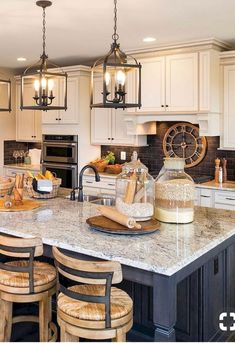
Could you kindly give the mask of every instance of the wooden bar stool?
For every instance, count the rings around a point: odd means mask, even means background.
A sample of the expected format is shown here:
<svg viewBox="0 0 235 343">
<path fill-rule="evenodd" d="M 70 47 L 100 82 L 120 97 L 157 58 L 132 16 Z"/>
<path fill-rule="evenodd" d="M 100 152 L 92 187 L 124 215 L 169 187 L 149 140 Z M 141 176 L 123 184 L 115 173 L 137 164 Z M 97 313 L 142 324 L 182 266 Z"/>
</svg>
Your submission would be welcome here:
<svg viewBox="0 0 235 343">
<path fill-rule="evenodd" d="M 131 328 L 133 324 L 133 303 L 131 298 L 123 291 L 115 287 L 111 287 L 112 284 L 116 284 L 122 282 L 122 272 L 120 263 L 111 261 L 103 262 L 85 261 L 69 257 L 65 255 L 53 246 L 53 252 L 58 273 L 58 280 L 60 292 L 57 301 L 57 320 L 61 330 L 61 341 L 78 341 L 80 337 L 93 340 L 98 340 L 111 339 L 114 341 L 126 341 L 126 334 Z M 71 279 L 75 285 L 67 288 L 65 282 Z"/>
<path fill-rule="evenodd" d="M 47 263 L 35 261 L 34 258 L 43 254 L 43 247 L 41 238 L 35 238 L 25 239 L 8 237 L 0 235 L 0 254 L 11 257 L 12 261 L 4 263 L 0 262 L 0 309 L 1 313 L 0 320 L 0 341 L 10 341 L 11 336 L 12 324 L 20 322 L 35 322 L 39 323 L 39 331 L 40 341 L 56 341 L 57 337 L 57 326 L 52 322 L 51 299 L 56 292 L 56 271 L 54 267 Z M 39 316 L 33 316 L 29 315 L 19 316 L 12 318 L 12 307 L 13 303 L 31 303 L 33 302 L 39 302 Z"/>
</svg>

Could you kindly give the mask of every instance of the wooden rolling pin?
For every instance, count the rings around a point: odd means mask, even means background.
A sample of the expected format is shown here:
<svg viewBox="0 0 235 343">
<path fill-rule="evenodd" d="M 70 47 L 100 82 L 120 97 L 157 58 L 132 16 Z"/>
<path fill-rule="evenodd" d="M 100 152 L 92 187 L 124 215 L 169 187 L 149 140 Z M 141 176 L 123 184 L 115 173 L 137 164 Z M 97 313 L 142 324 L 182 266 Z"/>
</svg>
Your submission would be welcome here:
<svg viewBox="0 0 235 343">
<path fill-rule="evenodd" d="M 115 209 L 107 206 L 102 206 L 98 207 L 98 209 L 101 214 L 107 218 L 108 218 L 128 228 L 133 229 L 133 228 L 137 229 L 141 229 L 141 225 L 137 223 L 136 223 L 135 219 L 128 217 L 125 215 L 119 212 Z"/>
<path fill-rule="evenodd" d="M 137 177 L 135 173 L 132 176 L 131 174 L 127 187 L 126 192 L 124 198 L 124 202 L 128 204 L 132 204 L 134 200 L 135 194 L 136 193 Z"/>
</svg>

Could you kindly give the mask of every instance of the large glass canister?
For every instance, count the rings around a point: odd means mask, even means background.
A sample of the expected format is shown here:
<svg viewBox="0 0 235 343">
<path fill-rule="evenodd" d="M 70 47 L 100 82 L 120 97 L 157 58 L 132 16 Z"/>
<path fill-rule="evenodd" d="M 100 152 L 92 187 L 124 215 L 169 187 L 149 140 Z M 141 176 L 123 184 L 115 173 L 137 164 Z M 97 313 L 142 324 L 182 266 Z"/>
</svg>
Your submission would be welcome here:
<svg viewBox="0 0 235 343">
<path fill-rule="evenodd" d="M 133 218 L 137 221 L 146 221 L 152 218 L 154 213 L 154 180 L 151 175 L 148 174 L 148 168 L 137 159 L 137 154 L 138 153 L 134 152 L 131 162 L 124 165 L 122 169 L 122 173 L 118 175 L 116 182 L 116 207 L 118 211 L 124 214 Z"/>
<path fill-rule="evenodd" d="M 160 173 L 155 182 L 155 218 L 161 222 L 172 223 L 189 223 L 193 221 L 194 217 L 194 210 L 195 190 L 194 181 L 189 175 L 185 173 L 184 168 L 185 162 L 183 158 L 165 158 L 163 171 Z"/>
</svg>

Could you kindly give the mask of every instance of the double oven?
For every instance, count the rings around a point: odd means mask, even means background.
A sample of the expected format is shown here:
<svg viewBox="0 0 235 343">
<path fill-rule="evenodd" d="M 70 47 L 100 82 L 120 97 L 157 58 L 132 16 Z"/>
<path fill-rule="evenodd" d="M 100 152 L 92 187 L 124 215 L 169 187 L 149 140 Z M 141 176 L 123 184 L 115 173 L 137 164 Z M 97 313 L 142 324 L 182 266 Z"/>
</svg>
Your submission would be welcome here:
<svg viewBox="0 0 235 343">
<path fill-rule="evenodd" d="M 45 134 L 43 136 L 42 155 L 43 159 L 42 166 L 43 171 L 48 170 L 56 174 L 57 177 L 62 179 L 62 187 L 69 188 L 73 188 L 77 187 L 78 181 L 78 136 L 74 135 L 51 135 Z"/>
</svg>

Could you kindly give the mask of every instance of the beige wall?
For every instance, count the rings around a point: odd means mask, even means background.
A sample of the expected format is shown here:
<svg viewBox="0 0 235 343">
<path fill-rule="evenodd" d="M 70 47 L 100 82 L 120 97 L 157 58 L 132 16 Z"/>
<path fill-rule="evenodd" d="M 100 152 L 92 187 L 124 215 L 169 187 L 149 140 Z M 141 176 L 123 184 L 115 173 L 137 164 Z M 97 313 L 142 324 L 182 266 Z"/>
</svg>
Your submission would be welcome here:
<svg viewBox="0 0 235 343">
<path fill-rule="evenodd" d="M 2 167 L 4 163 L 3 141 L 7 139 L 9 140 L 13 139 L 14 140 L 16 135 L 15 122 L 16 124 L 15 107 L 15 85 L 13 75 L 13 71 L 8 70 L 6 69 L 0 68 L 0 76 L 4 78 L 10 78 L 12 82 L 12 111 L 11 113 L 5 112 L 0 112 L 0 176 L 2 173 Z"/>
</svg>

